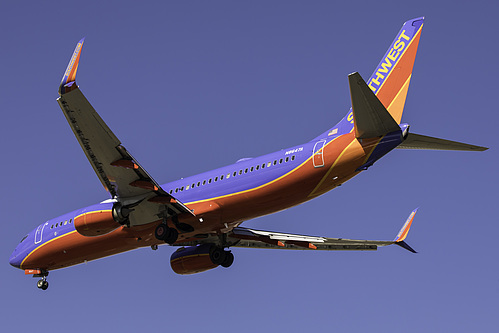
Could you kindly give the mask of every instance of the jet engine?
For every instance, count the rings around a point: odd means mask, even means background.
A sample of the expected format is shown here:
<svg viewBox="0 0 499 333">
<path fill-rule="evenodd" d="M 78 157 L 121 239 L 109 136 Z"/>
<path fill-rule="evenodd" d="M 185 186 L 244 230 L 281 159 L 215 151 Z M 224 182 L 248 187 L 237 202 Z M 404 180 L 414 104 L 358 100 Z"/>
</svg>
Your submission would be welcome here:
<svg viewBox="0 0 499 333">
<path fill-rule="evenodd" d="M 171 255 L 170 261 L 171 267 L 174 272 L 178 274 L 185 275 L 198 273 L 206 271 L 215 268 L 220 265 L 214 264 L 210 258 L 210 250 L 213 246 L 210 244 L 203 244 L 198 246 L 185 247 L 181 247 Z"/>
<path fill-rule="evenodd" d="M 98 236 L 106 234 L 114 230 L 121 225 L 113 218 L 113 212 L 109 210 L 99 210 L 97 211 L 93 211 L 82 214 L 76 217 L 74 220 L 75 229 L 83 236 Z"/>
</svg>

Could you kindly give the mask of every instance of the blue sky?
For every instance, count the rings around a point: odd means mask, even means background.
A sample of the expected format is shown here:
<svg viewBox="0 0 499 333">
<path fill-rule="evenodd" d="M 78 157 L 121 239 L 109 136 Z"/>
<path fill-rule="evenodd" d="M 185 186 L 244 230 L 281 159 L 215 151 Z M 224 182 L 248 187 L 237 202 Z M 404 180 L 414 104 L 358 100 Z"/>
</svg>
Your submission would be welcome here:
<svg viewBox="0 0 499 333">
<path fill-rule="evenodd" d="M 0 252 L 3 285 L 0 289 L 0 318 L 5 332 L 42 325 L 55 332 L 170 330 L 181 332 L 199 330 L 240 331 L 359 330 L 450 331 L 494 331 L 499 323 L 497 299 L 499 295 L 497 193 L 497 76 L 496 16 L 499 6 L 492 1 L 459 2 L 453 1 L 372 2 L 292 1 L 206 1 L 162 2 L 112 1 L 3 3 L 0 12 L 0 30 L 2 69 L 0 77 L 2 119 L 0 129 L 3 180 L 0 207 L 2 213 Z M 162 183 L 305 142 L 332 126 L 344 116 L 350 105 L 347 75 L 355 71 L 368 78 L 405 20 L 420 16 L 426 17 L 403 118 L 411 127 L 411 131 L 491 147 L 486 153 L 406 151 L 396 150 L 342 187 L 304 205 L 245 223 L 247 227 L 324 236 L 392 240 L 412 209 L 421 206 L 407 240 L 419 253 L 414 255 L 397 247 L 382 248 L 376 252 L 356 253 L 234 249 L 235 263 L 229 270 L 220 268 L 194 276 L 176 276 L 168 266 L 172 248 L 164 246 L 157 251 L 142 249 L 50 273 L 48 292 L 37 290 L 34 279 L 8 265 L 8 257 L 23 235 L 43 221 L 108 197 L 81 150 L 57 104 L 57 88 L 77 40 L 86 37 L 78 75 L 78 85 L 116 135 L 156 180 Z"/>
</svg>

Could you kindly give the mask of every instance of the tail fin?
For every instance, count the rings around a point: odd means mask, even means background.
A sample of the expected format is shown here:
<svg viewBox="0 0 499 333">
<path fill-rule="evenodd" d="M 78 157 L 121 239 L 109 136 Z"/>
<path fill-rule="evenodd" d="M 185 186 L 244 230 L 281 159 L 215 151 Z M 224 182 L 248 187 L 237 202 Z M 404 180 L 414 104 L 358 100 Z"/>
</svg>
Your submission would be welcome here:
<svg viewBox="0 0 499 333">
<path fill-rule="evenodd" d="M 424 18 L 422 17 L 406 21 L 369 79 L 367 84 L 388 111 L 397 124 L 400 124 L 404 106 L 408 90 L 423 24 Z M 352 110 L 350 109 L 347 115 L 334 127 L 325 132 L 313 140 L 333 135 L 339 135 L 351 132 L 354 126 Z"/>
<path fill-rule="evenodd" d="M 414 64 L 424 18 L 422 17 L 405 22 L 395 39 L 377 67 L 367 84 L 375 94 L 392 116 L 396 122 L 400 124 L 401 119 Z"/>
</svg>

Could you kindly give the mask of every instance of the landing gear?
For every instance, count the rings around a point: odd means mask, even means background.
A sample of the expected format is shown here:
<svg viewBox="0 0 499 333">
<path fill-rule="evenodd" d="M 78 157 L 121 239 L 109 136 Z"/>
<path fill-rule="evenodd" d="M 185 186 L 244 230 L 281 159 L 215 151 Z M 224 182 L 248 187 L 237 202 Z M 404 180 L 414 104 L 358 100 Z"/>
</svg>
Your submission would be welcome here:
<svg viewBox="0 0 499 333">
<path fill-rule="evenodd" d="M 226 251 L 222 248 L 214 245 L 210 250 L 210 260 L 211 260 L 213 264 L 220 265 L 223 267 L 227 268 L 231 266 L 234 260 L 234 256 L 230 251 Z"/>
<path fill-rule="evenodd" d="M 46 279 L 42 279 L 37 282 L 37 287 L 40 289 L 45 290 L 47 289 L 49 285 L 48 281 L 44 280 Z"/>
<path fill-rule="evenodd" d="M 178 232 L 176 229 L 168 227 L 165 223 L 161 223 L 156 227 L 155 231 L 155 235 L 156 239 L 165 241 L 167 243 L 171 245 L 175 243 L 177 241 L 178 237 Z"/>
<path fill-rule="evenodd" d="M 37 287 L 40 289 L 45 290 L 48 288 L 49 284 L 47 280 L 47 277 L 49 273 L 48 271 L 43 271 L 39 274 L 34 274 L 33 277 L 41 277 L 43 278 L 38 281 L 37 282 Z"/>
</svg>

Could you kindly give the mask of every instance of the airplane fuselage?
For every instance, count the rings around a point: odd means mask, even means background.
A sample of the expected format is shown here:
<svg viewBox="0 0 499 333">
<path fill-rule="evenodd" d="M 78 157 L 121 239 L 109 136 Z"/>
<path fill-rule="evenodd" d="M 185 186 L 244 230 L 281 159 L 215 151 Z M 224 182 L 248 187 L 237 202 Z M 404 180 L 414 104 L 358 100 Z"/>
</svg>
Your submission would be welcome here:
<svg viewBox="0 0 499 333">
<path fill-rule="evenodd" d="M 371 165 L 378 159 L 402 142 L 402 132 L 408 125 L 401 125 L 401 130 L 376 139 L 358 140 L 352 131 L 314 140 L 307 143 L 255 158 L 244 159 L 234 164 L 162 185 L 165 190 L 183 202 L 196 216 L 180 216 L 180 221 L 195 226 L 195 231 L 180 234 L 177 243 L 185 243 L 214 232 L 227 232 L 247 220 L 286 209 L 312 199 L 340 185 Z M 122 226 L 107 234 L 94 237 L 83 236 L 75 229 L 73 221 L 76 217 L 93 212 L 110 212 L 115 201 L 107 200 L 101 203 L 73 211 L 43 223 L 29 233 L 16 249 L 10 259 L 11 264 L 24 270 L 33 269 L 48 271 L 74 265 L 142 247 L 165 244 L 154 237 L 154 231 L 160 219 L 138 226 L 130 227 Z"/>
</svg>

